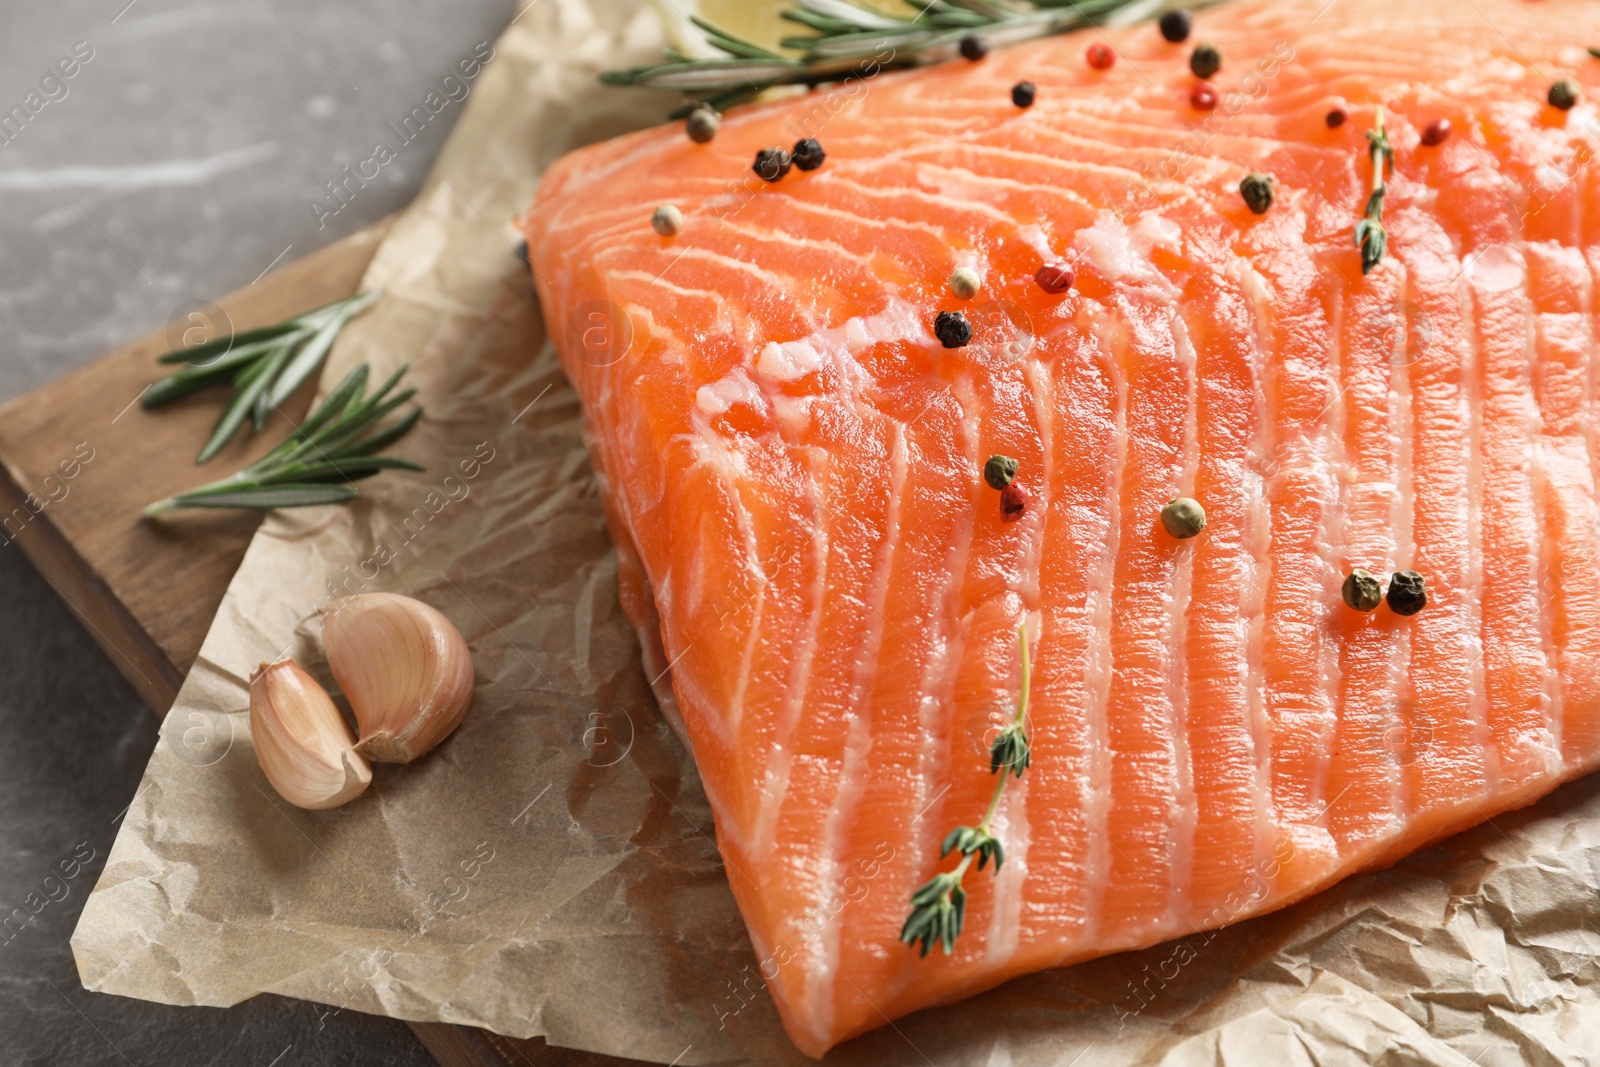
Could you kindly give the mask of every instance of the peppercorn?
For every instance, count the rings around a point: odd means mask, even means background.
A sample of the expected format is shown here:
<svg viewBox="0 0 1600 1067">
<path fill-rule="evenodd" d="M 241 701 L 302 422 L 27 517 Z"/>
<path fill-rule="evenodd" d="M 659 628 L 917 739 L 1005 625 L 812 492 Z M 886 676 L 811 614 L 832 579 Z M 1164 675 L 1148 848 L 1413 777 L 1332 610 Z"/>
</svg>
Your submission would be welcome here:
<svg viewBox="0 0 1600 1067">
<path fill-rule="evenodd" d="M 1325 117 L 1325 123 L 1329 129 L 1336 129 L 1342 126 L 1347 120 L 1349 116 L 1347 110 L 1342 106 L 1337 105 L 1328 111 Z"/>
<path fill-rule="evenodd" d="M 767 147 L 757 152 L 752 170 L 766 182 L 777 182 L 788 173 L 792 165 L 792 158 L 789 152 L 780 147 Z"/>
<path fill-rule="evenodd" d="M 1181 43 L 1187 40 L 1192 30 L 1193 20 L 1191 13 L 1187 11 L 1171 11 L 1162 16 L 1159 22 L 1160 33 L 1165 40 L 1171 43 Z"/>
<path fill-rule="evenodd" d="M 1002 491 L 1000 499 L 1002 522 L 1013 522 L 1021 518 L 1030 502 L 1031 494 L 1021 483 L 1013 482 Z"/>
<path fill-rule="evenodd" d="M 1352 609 L 1363 612 L 1373 611 L 1382 600 L 1382 590 L 1378 579 L 1365 569 L 1354 569 L 1344 581 L 1341 591 L 1344 602 Z"/>
<path fill-rule="evenodd" d="M 1441 118 L 1434 121 L 1424 129 L 1420 137 L 1421 145 L 1429 147 L 1436 147 L 1444 143 L 1450 136 L 1452 132 L 1452 124 L 1447 118 Z"/>
<path fill-rule="evenodd" d="M 1398 571 L 1391 576 L 1387 597 L 1388 606 L 1396 615 L 1407 616 L 1415 615 L 1425 607 L 1427 602 L 1424 577 L 1416 571 Z"/>
<path fill-rule="evenodd" d="M 986 57 L 990 49 L 989 43 L 985 38 L 975 35 L 969 35 L 962 38 L 959 43 L 959 50 L 962 57 L 970 61 L 976 62 Z"/>
<path fill-rule="evenodd" d="M 1075 272 L 1073 267 L 1064 261 L 1057 260 L 1043 264 L 1035 273 L 1035 281 L 1047 294 L 1056 295 L 1064 293 L 1071 288 L 1075 280 Z"/>
<path fill-rule="evenodd" d="M 1275 196 L 1273 179 L 1269 176 L 1261 173 L 1251 173 L 1242 180 L 1239 187 L 1242 198 L 1253 213 L 1263 216 L 1273 205 Z"/>
<path fill-rule="evenodd" d="M 1194 498 L 1178 497 L 1172 500 L 1162 509 L 1160 517 L 1163 526 L 1173 538 L 1184 539 L 1192 538 L 1202 532 L 1206 526 L 1206 517 L 1203 507 Z"/>
<path fill-rule="evenodd" d="M 984 478 L 988 485 L 995 490 L 1004 490 L 1013 483 L 1019 466 L 1017 459 L 995 453 L 986 461 L 983 472 Z"/>
<path fill-rule="evenodd" d="M 953 349 L 966 346 L 971 339 L 973 329 L 962 312 L 952 312 L 940 311 L 936 317 L 934 327 L 934 333 L 945 349 Z"/>
<path fill-rule="evenodd" d="M 516 253 L 521 260 L 526 264 L 530 264 L 529 253 L 529 249 L 527 241 L 525 239 L 518 242 L 516 249 Z"/>
<path fill-rule="evenodd" d="M 1202 80 L 1208 80 L 1220 71 L 1222 64 L 1222 58 L 1219 51 L 1215 46 L 1208 44 L 1203 44 L 1195 48 L 1190 58 L 1190 68 L 1196 77 Z"/>
<path fill-rule="evenodd" d="M 1576 105 L 1582 94 L 1582 86 L 1573 78 L 1563 78 L 1552 85 L 1549 90 L 1547 99 L 1550 105 L 1564 111 L 1570 110 Z"/>
<path fill-rule="evenodd" d="M 678 233 L 684 220 L 679 208 L 671 204 L 663 204 L 655 209 L 651 221 L 652 228 L 661 236 L 672 236 Z"/>
<path fill-rule="evenodd" d="M 982 286 L 982 278 L 976 271 L 969 267 L 962 267 L 955 270 L 950 277 L 948 284 L 951 293 L 960 299 L 967 300 L 975 296 Z"/>
<path fill-rule="evenodd" d="M 1198 110 L 1207 111 L 1213 110 L 1217 105 L 1219 97 L 1216 87 L 1208 81 L 1197 81 L 1191 90 L 1190 101 L 1192 106 Z"/>
<path fill-rule="evenodd" d="M 792 151 L 792 163 L 801 170 L 807 172 L 814 170 L 821 166 L 825 160 L 826 154 L 819 141 L 814 138 L 805 138 L 796 142 Z"/>
<path fill-rule="evenodd" d="M 720 114 L 708 105 L 700 105 L 691 110 L 686 119 L 685 126 L 688 137 L 696 143 L 704 144 L 714 140 L 720 129 Z"/>
<path fill-rule="evenodd" d="M 1031 107 L 1035 101 L 1036 95 L 1036 87 L 1034 83 L 1024 79 L 1013 86 L 1011 92 L 1011 98 L 1015 106 L 1022 108 Z"/>
<path fill-rule="evenodd" d="M 1108 70 L 1115 64 L 1116 54 L 1111 47 L 1103 43 L 1095 43 L 1086 50 L 1086 61 L 1091 68 L 1098 70 Z"/>
</svg>

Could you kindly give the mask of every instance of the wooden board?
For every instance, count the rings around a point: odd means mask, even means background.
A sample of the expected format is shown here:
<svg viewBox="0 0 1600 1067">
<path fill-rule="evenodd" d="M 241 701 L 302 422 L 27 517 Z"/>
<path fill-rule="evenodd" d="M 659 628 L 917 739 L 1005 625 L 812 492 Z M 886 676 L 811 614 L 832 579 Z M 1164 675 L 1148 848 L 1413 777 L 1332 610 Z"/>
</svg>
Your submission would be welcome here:
<svg viewBox="0 0 1600 1067">
<path fill-rule="evenodd" d="M 253 513 L 198 513 L 170 526 L 140 520 L 145 504 L 210 481 L 248 463 L 283 438 L 308 407 L 315 383 L 307 383 L 259 437 L 238 439 L 203 468 L 192 461 L 226 401 L 227 390 L 210 390 L 151 412 L 135 402 L 147 384 L 162 373 L 155 357 L 181 344 L 182 330 L 228 324 L 237 332 L 272 323 L 353 293 L 391 221 L 387 220 L 288 266 L 208 306 L 186 306 L 169 326 L 0 408 L 0 545 L 22 550 L 157 714 L 166 715 L 261 518 Z M 444 1067 L 627 1067 L 634 1062 L 552 1047 L 539 1040 L 513 1040 L 466 1027 L 413 1022 L 418 1038 Z"/>
</svg>

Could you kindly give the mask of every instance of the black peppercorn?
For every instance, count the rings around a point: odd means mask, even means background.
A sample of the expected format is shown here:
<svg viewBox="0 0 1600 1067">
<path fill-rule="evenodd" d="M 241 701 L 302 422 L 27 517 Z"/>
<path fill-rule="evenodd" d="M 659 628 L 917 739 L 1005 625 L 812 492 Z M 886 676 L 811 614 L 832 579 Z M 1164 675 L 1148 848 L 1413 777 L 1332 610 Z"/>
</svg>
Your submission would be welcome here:
<svg viewBox="0 0 1600 1067">
<path fill-rule="evenodd" d="M 983 37 L 975 35 L 969 35 L 962 38 L 959 43 L 960 55 L 967 60 L 976 62 L 986 57 L 990 48 L 988 41 Z"/>
<path fill-rule="evenodd" d="M 826 154 L 819 141 L 814 138 L 804 138 L 795 143 L 792 153 L 793 164 L 801 170 L 809 172 L 820 167 L 826 158 Z"/>
<path fill-rule="evenodd" d="M 1193 19 L 1191 14 L 1187 11 L 1171 11 L 1162 16 L 1159 22 L 1160 33 L 1165 40 L 1172 43 L 1180 43 L 1187 40 L 1192 30 Z"/>
<path fill-rule="evenodd" d="M 1341 104 L 1329 109 L 1325 117 L 1325 124 L 1330 129 L 1336 129 L 1342 126 L 1348 119 L 1348 112 Z"/>
<path fill-rule="evenodd" d="M 1391 576 L 1387 597 L 1388 606 L 1396 615 L 1411 616 L 1419 612 L 1426 606 L 1427 600 L 1424 577 L 1415 571 L 1399 571 Z"/>
<path fill-rule="evenodd" d="M 1020 108 L 1028 108 L 1035 102 L 1036 92 L 1036 87 L 1033 82 L 1025 80 L 1015 84 L 1011 91 L 1011 97 L 1014 104 Z"/>
<path fill-rule="evenodd" d="M 1351 608 L 1358 611 L 1369 612 L 1375 609 L 1383 599 L 1381 586 L 1379 580 L 1365 569 L 1354 569 L 1344 581 L 1341 592 L 1344 602 Z"/>
<path fill-rule="evenodd" d="M 791 154 L 780 147 L 767 147 L 757 152 L 753 166 L 754 172 L 765 181 L 774 182 L 778 181 L 788 173 L 792 164 Z"/>
<path fill-rule="evenodd" d="M 1190 68 L 1196 77 L 1205 80 L 1212 78 L 1222 67 L 1222 56 L 1216 47 L 1209 44 L 1204 44 L 1197 47 L 1193 52 L 1190 59 Z"/>
<path fill-rule="evenodd" d="M 934 332 L 937 338 L 946 349 L 962 348 L 969 343 L 972 335 L 972 327 L 961 312 L 950 312 L 940 311 L 935 319 Z"/>
<path fill-rule="evenodd" d="M 1239 187 L 1242 198 L 1253 213 L 1260 215 L 1265 214 L 1273 205 L 1275 196 L 1273 180 L 1270 176 L 1259 173 L 1252 173 L 1242 180 Z"/>
<path fill-rule="evenodd" d="M 1564 111 L 1572 109 L 1578 101 L 1582 94 L 1582 87 L 1575 79 L 1565 78 L 1556 82 L 1550 87 L 1547 98 L 1550 105 Z"/>
<path fill-rule="evenodd" d="M 529 248 L 526 239 L 518 242 L 516 249 L 517 256 L 526 264 L 530 264 L 529 253 Z"/>
<path fill-rule="evenodd" d="M 1019 465 L 1016 459 L 998 454 L 989 457 L 983 469 L 984 479 L 990 487 L 996 490 L 1003 490 L 1014 481 Z"/>
</svg>

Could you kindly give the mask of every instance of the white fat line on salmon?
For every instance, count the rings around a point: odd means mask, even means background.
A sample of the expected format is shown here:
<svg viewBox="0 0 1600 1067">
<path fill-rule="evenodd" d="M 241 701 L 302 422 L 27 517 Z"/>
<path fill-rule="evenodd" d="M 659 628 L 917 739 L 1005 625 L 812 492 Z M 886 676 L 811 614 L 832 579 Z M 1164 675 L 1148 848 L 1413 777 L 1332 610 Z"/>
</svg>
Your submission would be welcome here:
<svg viewBox="0 0 1600 1067">
<path fill-rule="evenodd" d="M 789 963 L 809 958 L 822 947 L 825 935 L 849 905 L 863 903 L 870 895 L 872 882 L 885 867 L 895 859 L 897 851 L 889 841 L 881 840 L 873 846 L 871 858 L 858 858 L 851 864 L 836 890 L 830 890 L 829 895 L 808 909 L 804 915 L 790 920 L 789 927 L 797 936 L 793 945 L 787 940 L 780 940 L 758 961 L 754 972 L 746 965 L 726 985 L 733 995 L 712 1007 L 719 1020 L 719 1030 L 726 1029 L 728 1019 L 736 1017 L 776 980 Z M 736 1000 L 737 1007 L 723 1007 Z"/>
<path fill-rule="evenodd" d="M 852 104 L 864 101 L 871 91 L 869 80 L 896 59 L 896 50 L 885 41 L 857 72 L 846 78 L 826 94 L 798 120 L 793 114 L 784 122 L 785 135 L 795 135 L 797 140 L 817 137 L 831 120 Z M 725 222 L 744 208 L 772 184 L 751 170 L 747 170 L 738 181 L 728 180 L 724 184 L 722 193 L 707 199 L 705 206 L 720 222 Z"/>
<path fill-rule="evenodd" d="M 1159 994 L 1180 977 L 1182 969 L 1199 957 L 1200 952 L 1214 940 L 1224 928 L 1250 914 L 1271 897 L 1272 885 L 1284 866 L 1293 860 L 1296 850 L 1292 837 L 1281 838 L 1272 855 L 1256 864 L 1243 879 L 1240 889 L 1232 892 L 1175 944 L 1170 952 L 1153 966 L 1145 963 L 1140 975 L 1126 981 L 1128 997 L 1118 999 L 1113 1005 L 1120 1031 L 1155 1003 Z"/>
<path fill-rule="evenodd" d="M 1177 183 L 1180 171 L 1198 156 L 1210 142 L 1220 135 L 1231 121 L 1249 105 L 1265 100 L 1270 94 L 1270 83 L 1277 78 L 1283 66 L 1295 59 L 1296 49 L 1285 40 L 1279 40 L 1268 55 L 1260 59 L 1240 78 L 1238 90 L 1228 93 L 1196 128 L 1197 136 L 1181 142 L 1153 168 L 1148 164 L 1141 164 L 1135 177 L 1128 181 L 1128 202 L 1113 210 L 1124 220 L 1147 209 L 1158 199 L 1159 191 L 1156 182 Z"/>
</svg>

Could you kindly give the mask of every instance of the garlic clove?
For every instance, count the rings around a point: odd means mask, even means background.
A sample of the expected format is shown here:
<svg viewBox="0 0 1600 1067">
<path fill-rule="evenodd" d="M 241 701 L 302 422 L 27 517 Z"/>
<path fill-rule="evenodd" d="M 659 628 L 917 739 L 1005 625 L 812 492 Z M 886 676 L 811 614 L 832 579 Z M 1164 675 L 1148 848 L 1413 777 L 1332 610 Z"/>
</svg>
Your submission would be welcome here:
<svg viewBox="0 0 1600 1067">
<path fill-rule="evenodd" d="M 354 748 L 355 737 L 324 688 L 296 662 L 287 659 L 260 666 L 250 680 L 250 721 L 252 741 L 263 772 L 278 793 L 292 804 L 317 811 L 342 805 L 365 791 L 372 779 L 370 763 Z"/>
<path fill-rule="evenodd" d="M 324 642 L 327 661 L 357 720 L 362 736 L 355 749 L 373 761 L 407 763 L 431 750 L 458 726 L 471 704 L 474 676 L 471 654 L 461 634 L 442 613 L 416 599 L 391 593 L 368 593 L 342 599 L 324 614 Z"/>
</svg>

